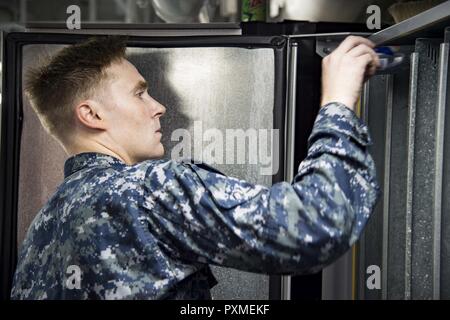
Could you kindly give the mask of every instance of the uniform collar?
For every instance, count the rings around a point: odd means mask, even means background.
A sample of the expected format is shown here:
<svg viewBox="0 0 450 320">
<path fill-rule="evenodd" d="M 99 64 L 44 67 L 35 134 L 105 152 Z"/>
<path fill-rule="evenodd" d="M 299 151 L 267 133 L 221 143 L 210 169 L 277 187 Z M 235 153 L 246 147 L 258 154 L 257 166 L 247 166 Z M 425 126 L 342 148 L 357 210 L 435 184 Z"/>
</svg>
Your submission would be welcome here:
<svg viewBox="0 0 450 320">
<path fill-rule="evenodd" d="M 68 158 L 65 162 L 64 167 L 64 179 L 76 172 L 82 169 L 99 166 L 104 167 L 108 167 L 120 165 L 121 166 L 127 165 L 121 160 L 112 156 L 100 153 L 94 152 L 84 152 L 72 156 Z"/>
</svg>

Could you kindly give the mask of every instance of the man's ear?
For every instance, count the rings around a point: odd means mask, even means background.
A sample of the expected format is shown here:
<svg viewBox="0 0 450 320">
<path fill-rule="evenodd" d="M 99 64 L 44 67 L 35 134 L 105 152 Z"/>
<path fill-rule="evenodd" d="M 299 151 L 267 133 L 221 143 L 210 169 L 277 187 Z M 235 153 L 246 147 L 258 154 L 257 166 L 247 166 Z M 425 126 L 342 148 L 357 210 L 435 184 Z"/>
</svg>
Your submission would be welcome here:
<svg viewBox="0 0 450 320">
<path fill-rule="evenodd" d="M 92 129 L 101 129 L 105 130 L 107 128 L 105 120 L 102 115 L 102 106 L 97 102 L 93 100 L 84 100 L 76 106 L 75 111 L 75 115 L 80 124 Z"/>
</svg>

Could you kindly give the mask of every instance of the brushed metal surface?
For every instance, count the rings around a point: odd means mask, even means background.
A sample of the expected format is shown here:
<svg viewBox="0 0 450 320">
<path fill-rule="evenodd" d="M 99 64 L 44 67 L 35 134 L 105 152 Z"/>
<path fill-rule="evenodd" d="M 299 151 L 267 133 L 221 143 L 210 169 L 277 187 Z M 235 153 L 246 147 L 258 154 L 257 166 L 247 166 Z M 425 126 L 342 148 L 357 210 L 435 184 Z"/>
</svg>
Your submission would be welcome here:
<svg viewBox="0 0 450 320">
<path fill-rule="evenodd" d="M 170 138 L 176 129 L 186 129 L 191 135 L 192 156 L 197 159 L 199 154 L 194 154 L 194 144 L 200 151 L 211 142 L 200 134 L 197 125 L 201 122 L 203 135 L 209 129 L 216 129 L 226 137 L 228 129 L 256 130 L 260 134 L 258 142 L 259 152 L 267 157 L 260 157 L 257 164 L 249 164 L 249 143 L 240 149 L 238 145 L 234 151 L 225 150 L 223 155 L 224 159 L 232 153 L 235 163 L 240 156 L 244 161 L 236 164 L 218 163 L 211 164 L 226 174 L 267 186 L 272 184 L 271 174 L 261 175 L 261 167 L 266 168 L 267 174 L 273 169 L 267 165 L 272 143 L 276 146 L 270 134 L 273 127 L 274 87 L 274 52 L 270 49 L 252 49 L 225 47 L 200 48 L 128 48 L 129 61 L 133 62 L 149 84 L 149 93 L 168 108 L 166 114 L 162 119 L 163 143 L 166 149 L 166 158 L 171 157 L 171 151 L 179 142 Z M 22 242 L 29 225 L 37 212 L 49 198 L 63 179 L 63 164 L 67 157 L 62 148 L 43 129 L 25 97 L 23 97 L 24 119 L 21 152 L 19 192 L 18 245 Z M 269 276 L 213 266 L 213 272 L 220 283 L 211 291 L 214 299 L 268 299 Z M 26 45 L 23 50 L 23 71 L 37 63 L 40 56 L 53 54 L 63 46 L 57 45 Z M 275 164 L 272 160 L 272 165 L 279 166 L 284 164 Z M 261 150 L 267 144 L 267 150 Z M 262 166 L 260 160 L 265 160 Z"/>
</svg>

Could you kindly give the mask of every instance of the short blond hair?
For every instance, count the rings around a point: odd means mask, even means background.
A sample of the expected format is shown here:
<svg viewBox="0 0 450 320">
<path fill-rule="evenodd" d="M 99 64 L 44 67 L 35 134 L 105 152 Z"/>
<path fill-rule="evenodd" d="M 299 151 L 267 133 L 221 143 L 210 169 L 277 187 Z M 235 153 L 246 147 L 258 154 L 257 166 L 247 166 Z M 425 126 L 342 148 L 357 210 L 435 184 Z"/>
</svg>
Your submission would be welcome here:
<svg viewBox="0 0 450 320">
<path fill-rule="evenodd" d="M 74 119 L 74 104 L 81 99 L 92 98 L 101 88 L 102 83 L 107 77 L 104 70 L 113 63 L 125 58 L 126 44 L 126 38 L 119 36 L 105 36 L 91 38 L 84 42 L 69 46 L 64 48 L 40 66 L 28 70 L 25 78 L 24 89 L 33 109 L 37 114 L 44 128 L 59 140 L 66 136 Z"/>
</svg>

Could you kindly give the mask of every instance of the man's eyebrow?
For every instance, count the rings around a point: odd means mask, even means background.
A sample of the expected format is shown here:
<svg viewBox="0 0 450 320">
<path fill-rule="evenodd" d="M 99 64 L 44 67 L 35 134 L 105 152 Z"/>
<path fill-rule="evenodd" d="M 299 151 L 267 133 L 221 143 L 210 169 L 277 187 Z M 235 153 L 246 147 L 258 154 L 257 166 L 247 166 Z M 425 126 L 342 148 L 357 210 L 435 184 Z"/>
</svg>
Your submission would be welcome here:
<svg viewBox="0 0 450 320">
<path fill-rule="evenodd" d="M 147 81 L 140 80 L 134 87 L 132 90 L 132 94 L 133 93 L 137 91 L 144 90 L 148 89 L 148 85 Z"/>
</svg>

